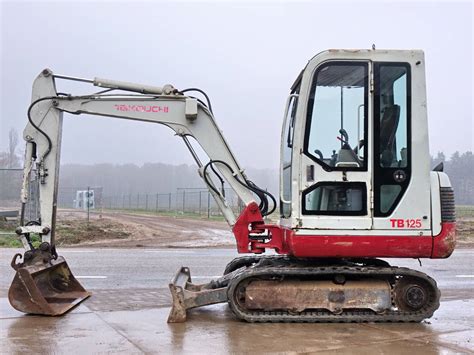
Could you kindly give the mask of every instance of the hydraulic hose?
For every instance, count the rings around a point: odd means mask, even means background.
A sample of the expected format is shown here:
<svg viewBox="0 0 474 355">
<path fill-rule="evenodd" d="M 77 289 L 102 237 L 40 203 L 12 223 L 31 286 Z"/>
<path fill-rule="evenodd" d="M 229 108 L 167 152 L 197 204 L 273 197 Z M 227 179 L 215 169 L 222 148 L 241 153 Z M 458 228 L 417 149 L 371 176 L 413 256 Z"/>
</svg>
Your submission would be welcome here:
<svg viewBox="0 0 474 355">
<path fill-rule="evenodd" d="M 236 180 L 240 184 L 254 193 L 259 197 L 260 201 L 259 208 L 263 216 L 266 216 L 274 212 L 276 208 L 276 200 L 272 194 L 260 188 L 255 184 L 251 181 L 247 179 L 244 181 L 241 180 L 229 164 L 224 161 L 220 160 L 211 160 L 204 166 L 203 173 L 206 184 L 215 192 L 219 195 L 219 192 L 211 183 L 208 179 L 206 173 L 208 168 L 214 164 L 219 163 L 227 167 L 232 174 Z M 269 210 L 269 204 L 267 196 L 269 196 L 272 201 L 272 208 L 273 209 Z M 212 169 L 219 177 L 222 183 L 223 180 L 217 173 L 214 169 Z"/>
<path fill-rule="evenodd" d="M 201 93 L 206 99 L 207 103 L 207 107 L 208 107 L 210 112 L 213 114 L 211 103 L 208 95 L 202 90 L 198 88 L 189 88 L 179 91 L 180 94 L 183 94 L 187 92 L 194 91 Z"/>
<path fill-rule="evenodd" d="M 45 159 L 50 152 L 51 152 L 52 146 L 52 142 L 49 136 L 40 128 L 33 122 L 31 115 L 31 111 L 34 106 L 40 102 L 47 100 L 57 99 L 57 96 L 49 96 L 47 97 L 43 97 L 36 100 L 31 103 L 28 109 L 27 114 L 29 123 L 39 132 L 46 138 L 48 143 L 48 147 L 45 153 L 43 154 L 42 159 Z"/>
</svg>

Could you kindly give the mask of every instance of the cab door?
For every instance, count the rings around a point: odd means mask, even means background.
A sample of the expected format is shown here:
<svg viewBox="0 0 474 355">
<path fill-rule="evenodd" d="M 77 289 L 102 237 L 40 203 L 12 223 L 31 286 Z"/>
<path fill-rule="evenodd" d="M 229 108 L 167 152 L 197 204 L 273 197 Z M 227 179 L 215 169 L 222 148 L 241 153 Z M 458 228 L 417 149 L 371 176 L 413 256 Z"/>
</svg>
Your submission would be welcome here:
<svg viewBox="0 0 474 355">
<path fill-rule="evenodd" d="M 374 66 L 374 82 L 375 86 L 374 99 L 374 218 L 390 216 L 396 208 L 406 191 L 411 177 L 411 147 L 409 143 L 411 139 L 411 82 L 410 67 L 408 63 L 376 62 Z"/>
<path fill-rule="evenodd" d="M 301 205 L 299 227 L 303 229 L 324 229 L 326 234 L 333 230 L 372 229 L 371 193 L 372 189 L 372 170 L 370 134 L 371 126 L 370 120 L 372 100 L 370 89 L 371 77 L 371 62 L 366 60 L 330 60 L 322 63 L 315 69 L 311 77 L 305 102 L 304 133 L 301 152 L 300 201 Z"/>
<path fill-rule="evenodd" d="M 373 170 L 374 190 L 374 214 L 373 229 L 380 234 L 392 233 L 418 236 L 431 234 L 430 160 L 428 138 L 424 60 L 422 51 L 400 52 L 392 54 L 389 60 L 374 60 L 374 123 L 373 127 L 374 145 L 374 166 Z"/>
</svg>

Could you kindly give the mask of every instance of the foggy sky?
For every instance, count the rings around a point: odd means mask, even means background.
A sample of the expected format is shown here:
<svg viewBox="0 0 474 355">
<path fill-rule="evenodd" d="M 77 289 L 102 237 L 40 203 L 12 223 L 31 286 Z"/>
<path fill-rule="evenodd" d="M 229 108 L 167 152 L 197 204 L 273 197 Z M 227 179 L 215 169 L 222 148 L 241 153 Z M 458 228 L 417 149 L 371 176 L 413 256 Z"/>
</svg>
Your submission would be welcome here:
<svg viewBox="0 0 474 355">
<path fill-rule="evenodd" d="M 21 134 L 27 121 L 26 112 L 30 99 L 32 81 L 43 68 L 51 68 L 55 73 L 90 78 L 99 77 L 160 86 L 168 82 L 178 88 L 197 87 L 204 89 L 210 95 L 216 118 L 233 151 L 243 166 L 274 168 L 278 166 L 280 131 L 286 97 L 294 80 L 309 59 L 317 53 L 328 48 L 370 48 L 374 42 L 379 49 L 423 49 L 426 55 L 427 87 L 431 153 L 473 150 L 472 89 L 472 4 L 447 2 L 397 3 L 382 2 L 362 3 L 335 2 L 319 3 L 206 3 L 159 3 L 131 2 L 79 2 L 70 4 L 43 2 L 1 2 L 1 67 L 0 150 L 6 150 L 9 129 L 13 127 Z M 193 162 L 183 144 L 164 126 L 101 117 L 65 115 L 62 157 L 62 163 L 129 163 L 160 162 L 176 164 Z M 95 88 L 82 84 L 67 85 L 60 81 L 57 90 L 80 94 L 94 92 Z"/>
</svg>

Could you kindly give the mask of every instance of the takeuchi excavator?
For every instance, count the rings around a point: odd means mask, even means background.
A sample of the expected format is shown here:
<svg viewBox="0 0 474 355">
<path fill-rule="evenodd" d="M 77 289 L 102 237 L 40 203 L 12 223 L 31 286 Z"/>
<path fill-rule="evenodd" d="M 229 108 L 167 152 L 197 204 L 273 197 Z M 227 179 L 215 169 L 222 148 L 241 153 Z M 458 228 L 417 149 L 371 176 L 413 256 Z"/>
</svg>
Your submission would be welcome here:
<svg viewBox="0 0 474 355">
<path fill-rule="evenodd" d="M 301 72 L 292 86 L 286 105 L 282 129 L 279 201 L 268 192 L 251 181 L 237 161 L 217 124 L 207 95 L 199 89 L 177 89 L 170 85 L 159 87 L 96 78 L 92 80 L 56 74 L 46 68 L 35 80 L 24 136 L 26 147 L 20 226 L 16 229 L 26 251 L 13 257 L 12 267 L 17 271 L 8 294 L 11 305 L 21 312 L 46 315 L 61 315 L 90 296 L 73 275 L 64 258 L 58 255 L 55 245 L 55 226 L 63 113 L 94 115 L 163 124 L 172 129 L 188 148 L 198 167 L 198 171 L 235 235 L 238 253 L 249 254 L 230 261 L 220 278 L 205 284 L 192 284 L 190 269 L 181 267 L 169 284 L 173 300 L 168 322 L 184 322 L 188 309 L 226 301 L 237 318 L 251 322 L 418 322 L 430 317 L 439 306 L 440 292 L 435 281 L 422 272 L 388 264 L 386 258 L 448 258 L 455 248 L 455 216 L 453 188 L 441 165 L 430 171 L 424 53 L 419 50 L 370 50 L 329 50 L 315 55 Z M 39 180 L 40 219 L 27 221 L 24 214 L 31 174 Z M 75 95 L 57 92 L 56 82 L 60 80 L 73 80 L 100 87 L 100 91 L 85 95 Z M 234 190 L 245 206 L 237 217 L 226 201 L 223 187 L 224 181 Z M 272 224 L 268 217 L 279 205 L 280 221 Z M 31 242 L 31 234 L 40 234 L 42 243 L 35 249 Z M 197 143 L 204 153 L 197 153 Z"/>
</svg>

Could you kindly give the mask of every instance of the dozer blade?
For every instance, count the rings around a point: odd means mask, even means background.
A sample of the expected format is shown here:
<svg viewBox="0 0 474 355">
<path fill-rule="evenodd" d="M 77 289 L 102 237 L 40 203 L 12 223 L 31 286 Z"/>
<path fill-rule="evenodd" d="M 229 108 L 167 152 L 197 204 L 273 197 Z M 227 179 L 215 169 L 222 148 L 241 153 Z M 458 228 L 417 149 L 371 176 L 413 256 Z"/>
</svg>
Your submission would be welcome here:
<svg viewBox="0 0 474 355">
<path fill-rule="evenodd" d="M 170 323 L 178 323 L 186 321 L 186 307 L 184 299 L 184 291 L 188 283 L 191 283 L 190 273 L 188 268 L 181 267 L 171 281 L 169 287 L 172 297 L 172 305 L 169 316 L 167 322 Z"/>
<path fill-rule="evenodd" d="M 37 250 L 25 252 L 24 262 L 20 264 L 16 264 L 16 259 L 20 254 L 15 255 L 12 261 L 12 267 L 16 270 L 16 274 L 10 287 L 8 295 L 10 304 L 17 310 L 25 313 L 54 316 L 58 316 L 63 314 L 70 310 L 92 294 L 86 291 L 72 274 L 64 258 L 60 256 L 54 259 L 44 258 L 47 253 Z"/>
<path fill-rule="evenodd" d="M 193 308 L 199 307 L 207 305 L 226 302 L 228 301 L 227 292 L 227 287 L 231 278 L 235 275 L 236 271 L 228 274 L 218 279 L 205 284 L 196 285 L 192 283 L 189 267 L 181 267 L 174 276 L 169 285 L 172 297 L 172 307 L 168 319 L 168 323 L 178 323 L 185 322 L 187 317 L 187 310 Z"/>
</svg>

